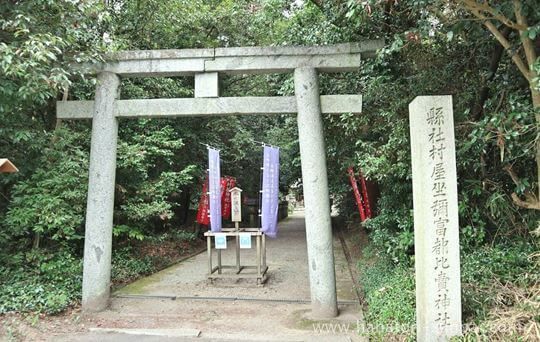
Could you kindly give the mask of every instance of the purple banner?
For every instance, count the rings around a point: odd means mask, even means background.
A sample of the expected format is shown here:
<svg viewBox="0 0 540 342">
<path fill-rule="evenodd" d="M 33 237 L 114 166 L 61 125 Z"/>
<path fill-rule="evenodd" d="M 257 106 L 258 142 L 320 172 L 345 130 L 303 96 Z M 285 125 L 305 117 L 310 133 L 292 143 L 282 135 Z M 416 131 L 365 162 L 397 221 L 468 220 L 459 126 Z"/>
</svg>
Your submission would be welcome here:
<svg viewBox="0 0 540 342">
<path fill-rule="evenodd" d="M 261 229 L 267 236 L 275 238 L 277 235 L 277 226 L 279 202 L 278 198 L 279 190 L 279 149 L 273 147 L 265 146 L 264 149 L 262 197 L 261 216 Z"/>
<path fill-rule="evenodd" d="M 219 151 L 211 148 L 209 148 L 208 151 L 209 167 L 208 176 L 209 182 L 209 199 L 210 227 L 212 232 L 220 232 L 222 227 L 221 206 L 221 194 L 220 171 L 220 160 Z"/>
</svg>

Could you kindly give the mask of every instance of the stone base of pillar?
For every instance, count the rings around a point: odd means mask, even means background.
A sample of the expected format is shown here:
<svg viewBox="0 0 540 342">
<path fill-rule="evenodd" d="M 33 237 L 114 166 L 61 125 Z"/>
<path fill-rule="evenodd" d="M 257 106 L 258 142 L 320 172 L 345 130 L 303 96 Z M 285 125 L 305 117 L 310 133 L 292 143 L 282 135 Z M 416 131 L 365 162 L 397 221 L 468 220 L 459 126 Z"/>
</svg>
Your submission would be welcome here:
<svg viewBox="0 0 540 342">
<path fill-rule="evenodd" d="M 317 302 L 312 302 L 311 305 L 311 312 L 309 316 L 311 319 L 318 320 L 331 319 L 336 317 L 339 315 L 339 311 L 337 307 L 337 304 L 336 306 L 324 304 Z"/>
<path fill-rule="evenodd" d="M 102 311 L 108 308 L 110 304 L 110 291 L 108 291 L 100 295 L 95 296 L 85 299 L 82 303 L 82 311 L 86 313 L 93 313 Z"/>
</svg>

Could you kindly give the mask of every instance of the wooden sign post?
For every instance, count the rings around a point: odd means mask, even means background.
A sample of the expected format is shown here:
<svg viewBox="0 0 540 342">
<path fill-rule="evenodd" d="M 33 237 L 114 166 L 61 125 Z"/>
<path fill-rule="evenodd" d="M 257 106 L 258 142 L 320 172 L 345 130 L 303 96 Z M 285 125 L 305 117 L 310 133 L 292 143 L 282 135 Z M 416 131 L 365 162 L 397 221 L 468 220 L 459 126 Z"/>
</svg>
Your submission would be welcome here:
<svg viewBox="0 0 540 342">
<path fill-rule="evenodd" d="M 238 231 L 239 223 L 240 221 L 241 223 L 241 194 L 242 190 L 237 187 L 235 187 L 229 190 L 231 197 L 231 220 L 236 223 L 234 224 L 236 225 Z"/>
<path fill-rule="evenodd" d="M 3 158 L 0 158 L 0 173 L 11 173 L 18 172 L 18 170 L 16 166 L 7 159 Z"/>
<path fill-rule="evenodd" d="M 237 232 L 236 239 L 236 265 L 239 273 L 241 269 L 240 262 L 240 241 L 238 231 L 239 233 L 239 222 L 241 222 L 241 195 L 242 189 L 235 187 L 229 190 L 231 198 L 231 220 L 235 223 L 235 227 Z"/>
</svg>

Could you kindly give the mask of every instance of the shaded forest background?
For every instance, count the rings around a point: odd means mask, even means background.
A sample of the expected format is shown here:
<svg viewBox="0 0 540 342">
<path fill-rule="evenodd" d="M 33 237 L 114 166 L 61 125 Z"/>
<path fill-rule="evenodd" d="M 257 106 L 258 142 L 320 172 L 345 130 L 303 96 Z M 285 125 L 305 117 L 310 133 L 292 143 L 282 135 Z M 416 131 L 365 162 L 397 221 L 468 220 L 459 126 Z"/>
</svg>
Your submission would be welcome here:
<svg viewBox="0 0 540 342">
<path fill-rule="evenodd" d="M 122 49 L 172 49 L 262 45 L 320 45 L 384 38 L 387 45 L 372 59 L 365 59 L 357 72 L 320 75 L 321 94 L 363 94 L 364 113 L 325 117 L 325 123 L 330 191 L 342 215 L 360 229 L 346 170 L 349 165 L 361 166 L 367 178 L 378 183 L 381 193 L 376 217 L 364 224 L 370 239 L 359 264 L 368 320 L 392 323 L 414 322 L 413 235 L 408 105 L 417 95 L 453 94 L 456 132 L 464 318 L 476 324 L 520 315 L 514 326 L 538 326 L 538 208 L 538 101 L 540 61 L 536 58 L 540 45 L 540 14 L 536 1 L 498 1 L 485 8 L 477 1 L 390 1 L 184 0 L 82 1 L 54 0 L 12 1 L 0 3 L 0 156 L 9 158 L 20 168 L 20 173 L 0 176 L 0 314 L 12 311 L 58 313 L 78 303 L 80 295 L 90 133 L 90 122 L 61 122 L 55 118 L 55 101 L 92 99 L 96 80 L 77 71 L 73 64 L 101 61 L 105 53 Z M 282 147 L 282 195 L 301 177 L 296 122 L 294 116 L 258 117 L 186 118 L 171 120 L 124 120 L 120 123 L 115 210 L 113 280 L 117 285 L 153 271 L 173 260 L 157 253 L 139 253 L 166 245 L 188 251 L 198 240 L 188 211 L 195 209 L 206 164 L 205 143 L 223 149 L 223 173 L 237 177 L 247 196 L 255 196 L 259 183 L 260 147 L 254 141 L 262 141 Z M 275 96 L 295 93 L 291 74 L 227 77 L 221 83 L 222 96 Z M 193 79 L 185 77 L 122 80 L 121 99 L 193 97 Z"/>
</svg>

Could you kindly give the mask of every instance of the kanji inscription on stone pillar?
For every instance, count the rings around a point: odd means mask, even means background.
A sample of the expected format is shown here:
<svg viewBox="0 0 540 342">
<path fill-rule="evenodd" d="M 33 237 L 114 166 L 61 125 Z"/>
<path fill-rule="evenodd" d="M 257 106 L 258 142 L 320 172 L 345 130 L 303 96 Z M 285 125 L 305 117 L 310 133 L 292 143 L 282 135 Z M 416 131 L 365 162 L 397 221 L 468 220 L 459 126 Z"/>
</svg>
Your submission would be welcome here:
<svg viewBox="0 0 540 342">
<path fill-rule="evenodd" d="M 452 96 L 418 96 L 409 106 L 413 187 L 415 250 L 417 335 L 418 341 L 447 341 L 450 337 L 461 335 L 461 296 L 457 184 L 452 100 Z"/>
</svg>

